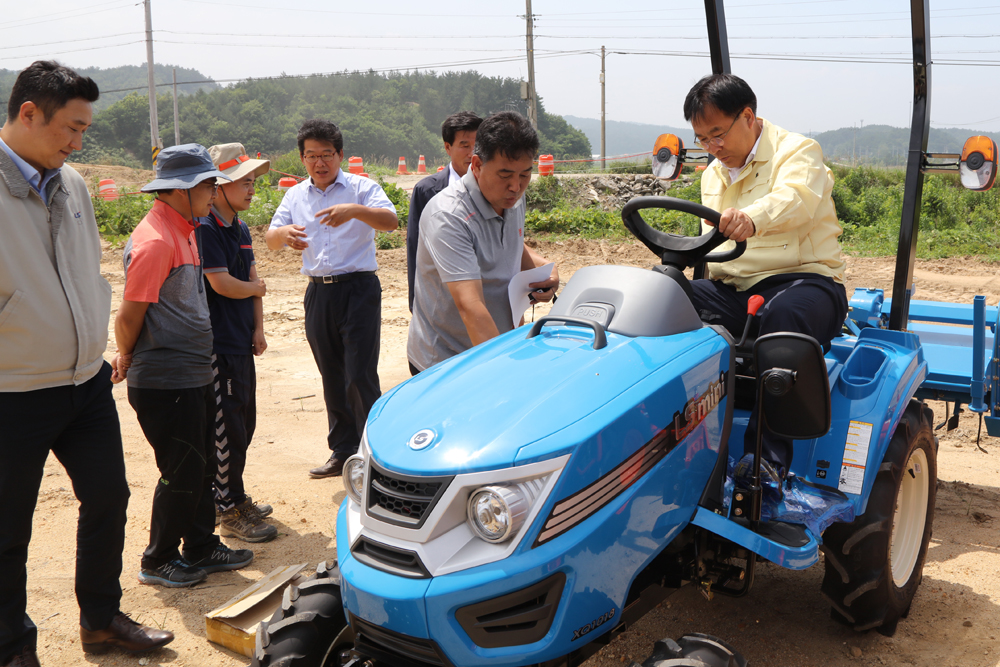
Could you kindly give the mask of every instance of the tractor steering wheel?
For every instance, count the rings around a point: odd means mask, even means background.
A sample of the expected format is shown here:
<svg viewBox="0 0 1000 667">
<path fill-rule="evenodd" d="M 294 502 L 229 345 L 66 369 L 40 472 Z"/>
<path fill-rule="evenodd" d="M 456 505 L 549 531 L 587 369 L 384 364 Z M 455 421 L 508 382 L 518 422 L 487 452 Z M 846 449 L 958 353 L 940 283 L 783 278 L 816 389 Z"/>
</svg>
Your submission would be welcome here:
<svg viewBox="0 0 1000 667">
<path fill-rule="evenodd" d="M 669 197 L 638 197 L 629 201 L 622 210 L 622 217 L 626 227 L 630 232 L 660 258 L 663 264 L 673 266 L 682 271 L 701 262 L 724 262 L 734 260 L 743 254 L 746 248 L 746 242 L 740 242 L 731 250 L 715 253 L 710 252 L 728 240 L 718 229 L 720 213 L 703 205 L 685 200 Z M 669 210 L 676 210 L 698 216 L 715 225 L 710 233 L 692 237 L 658 231 L 650 227 L 643 219 L 638 211 L 649 208 L 659 208 Z"/>
</svg>

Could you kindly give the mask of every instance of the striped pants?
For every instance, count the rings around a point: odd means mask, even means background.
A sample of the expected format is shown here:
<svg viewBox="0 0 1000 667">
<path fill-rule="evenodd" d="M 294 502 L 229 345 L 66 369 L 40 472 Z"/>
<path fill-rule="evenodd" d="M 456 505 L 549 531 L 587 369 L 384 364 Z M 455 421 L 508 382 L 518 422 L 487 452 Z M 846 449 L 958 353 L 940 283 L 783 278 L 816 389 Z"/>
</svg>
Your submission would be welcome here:
<svg viewBox="0 0 1000 667">
<path fill-rule="evenodd" d="M 256 375 L 253 355 L 217 354 L 213 356 L 214 387 L 217 410 L 215 416 L 216 457 L 218 464 L 214 488 L 216 507 L 221 513 L 242 502 L 246 497 L 243 479 L 247 453 L 256 425 Z"/>
</svg>

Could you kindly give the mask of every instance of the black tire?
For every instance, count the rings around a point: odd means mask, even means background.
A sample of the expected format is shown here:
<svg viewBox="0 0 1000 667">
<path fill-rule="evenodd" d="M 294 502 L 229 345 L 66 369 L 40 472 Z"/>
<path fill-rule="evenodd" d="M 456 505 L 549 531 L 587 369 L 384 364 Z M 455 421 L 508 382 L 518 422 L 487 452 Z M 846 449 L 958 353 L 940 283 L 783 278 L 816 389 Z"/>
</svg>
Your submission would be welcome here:
<svg viewBox="0 0 1000 667">
<path fill-rule="evenodd" d="M 865 514 L 848 524 L 834 524 L 824 532 L 822 550 L 825 556 L 825 574 L 821 590 L 832 605 L 831 617 L 860 631 L 876 629 L 883 635 L 893 636 L 899 619 L 907 616 L 913 598 L 922 578 L 922 571 L 932 530 L 936 491 L 936 464 L 937 444 L 932 428 L 933 412 L 920 401 L 913 399 L 907 407 L 892 437 L 871 492 Z"/>
<path fill-rule="evenodd" d="M 289 586 L 284 593 L 281 606 L 269 621 L 262 622 L 257 633 L 256 648 L 251 667 L 340 667 L 340 653 L 353 647 L 354 637 L 345 617 L 340 587 L 340 574 L 335 561 L 330 567 L 324 561 L 317 566 L 317 572 L 299 586 Z"/>
</svg>

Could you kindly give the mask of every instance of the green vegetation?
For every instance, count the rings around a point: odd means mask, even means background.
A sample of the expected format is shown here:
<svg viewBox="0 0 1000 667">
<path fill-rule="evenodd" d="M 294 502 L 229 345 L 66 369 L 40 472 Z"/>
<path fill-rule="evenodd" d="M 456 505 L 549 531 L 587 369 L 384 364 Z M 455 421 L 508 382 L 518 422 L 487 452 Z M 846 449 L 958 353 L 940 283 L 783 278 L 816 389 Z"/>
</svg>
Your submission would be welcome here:
<svg viewBox="0 0 1000 667">
<path fill-rule="evenodd" d="M 619 211 L 607 211 L 596 205 L 584 207 L 573 206 L 566 201 L 565 184 L 558 179 L 543 178 L 532 182 L 525 195 L 528 208 L 526 216 L 526 229 L 533 232 L 593 238 L 626 239 L 632 236 L 625 228 Z M 698 233 L 698 220 L 692 216 L 674 211 L 652 210 L 643 213 L 644 219 L 653 227 L 662 231 L 692 235 Z M 668 192 L 670 196 L 700 202 L 700 173 L 690 185 L 682 187 L 676 186 Z"/>
<path fill-rule="evenodd" d="M 961 187 L 956 176 L 930 176 L 925 179 L 918 242 L 918 257 L 978 256 L 991 261 L 1000 261 L 1000 186 L 988 192 L 971 192 Z M 868 167 L 849 168 L 834 166 L 836 180 L 833 196 L 844 232 L 841 240 L 848 254 L 865 256 L 891 256 L 895 254 L 901 216 L 904 174 L 901 170 L 887 170 Z M 529 232 L 558 238 L 568 236 L 622 240 L 629 238 L 618 211 L 607 211 L 596 205 L 578 206 L 565 180 L 545 178 L 533 181 L 526 194 L 528 208 L 526 226 Z M 152 205 L 152 196 L 124 196 L 113 202 L 93 199 L 101 235 L 113 242 L 122 242 Z M 258 189 L 251 208 L 241 216 L 251 226 L 268 224 L 282 197 L 282 192 L 267 186 Z M 656 210 L 643 214 L 648 223 L 662 231 L 692 235 L 698 232 L 698 219 L 686 214 Z M 406 227 L 409 197 L 403 189 L 378 176 L 377 180 L 397 209 L 401 229 Z M 669 196 L 700 202 L 700 171 L 687 186 L 675 185 Z M 403 246 L 403 234 L 380 234 L 376 238 L 377 248 L 384 249 Z"/>
<path fill-rule="evenodd" d="M 1000 190 L 995 188 L 987 192 L 973 192 L 962 188 L 956 176 L 933 175 L 925 178 L 922 199 L 917 253 L 920 258 L 978 255 L 992 261 L 1000 261 Z M 874 256 L 895 254 L 901 217 L 905 173 L 901 170 L 885 170 L 868 167 L 849 168 L 833 167 L 836 179 L 833 195 L 839 218 L 844 229 L 843 244 L 849 253 Z"/>
<path fill-rule="evenodd" d="M 345 136 L 345 154 L 363 156 L 368 174 L 374 174 L 369 166 L 394 164 L 402 154 L 414 170 L 418 154 L 425 155 L 429 164 L 442 164 L 445 158 L 439 126 L 448 114 L 467 109 L 483 116 L 510 108 L 526 113 L 525 103 L 520 98 L 520 82 L 513 78 L 487 77 L 475 72 L 409 73 L 342 72 L 326 76 L 244 81 L 233 86 L 184 96 L 179 99 L 180 142 L 206 145 L 240 141 L 251 155 L 259 151 L 295 171 L 287 152 L 295 148 L 297 130 L 304 120 L 323 117 L 337 123 Z M 139 163 L 148 168 L 151 163 L 147 96 L 135 91 L 96 115 L 78 160 L 90 163 Z M 553 154 L 558 159 L 590 157 L 591 147 L 584 133 L 570 126 L 561 117 L 546 113 L 539 101 L 539 130 L 542 154 Z M 158 98 L 160 136 L 166 146 L 173 145 L 173 99 L 164 89 Z"/>
</svg>

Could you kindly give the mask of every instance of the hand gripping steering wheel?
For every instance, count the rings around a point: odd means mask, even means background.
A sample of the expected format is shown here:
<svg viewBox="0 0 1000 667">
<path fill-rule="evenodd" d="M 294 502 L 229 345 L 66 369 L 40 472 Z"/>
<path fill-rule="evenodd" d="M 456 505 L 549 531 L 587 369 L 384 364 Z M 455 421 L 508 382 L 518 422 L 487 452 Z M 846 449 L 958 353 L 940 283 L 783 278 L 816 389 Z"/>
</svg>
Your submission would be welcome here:
<svg viewBox="0 0 1000 667">
<path fill-rule="evenodd" d="M 731 250 L 715 253 L 710 252 L 728 240 L 718 229 L 720 213 L 703 205 L 688 201 L 671 197 L 638 197 L 629 201 L 622 210 L 622 218 L 627 229 L 638 239 L 660 258 L 663 264 L 673 266 L 682 271 L 701 262 L 724 262 L 733 260 L 741 256 L 746 248 L 746 242 L 740 242 Z M 649 226 L 639 213 L 643 209 L 656 208 L 679 211 L 698 216 L 715 225 L 710 233 L 692 237 L 658 231 Z"/>
</svg>

